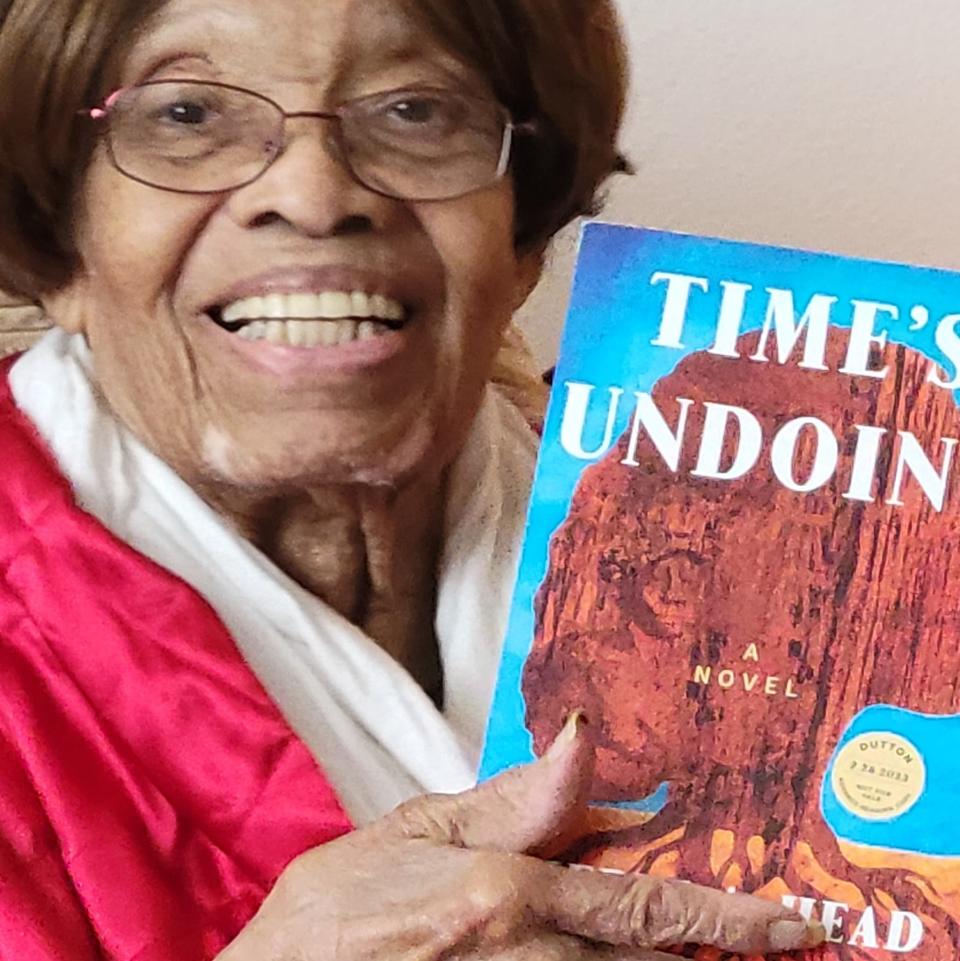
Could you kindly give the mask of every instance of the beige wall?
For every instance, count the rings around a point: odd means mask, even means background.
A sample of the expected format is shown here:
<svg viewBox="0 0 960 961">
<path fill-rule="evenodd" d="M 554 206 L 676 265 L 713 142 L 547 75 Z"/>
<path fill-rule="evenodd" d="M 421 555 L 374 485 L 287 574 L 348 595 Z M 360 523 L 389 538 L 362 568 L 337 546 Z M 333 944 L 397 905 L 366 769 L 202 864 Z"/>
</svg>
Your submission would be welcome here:
<svg viewBox="0 0 960 961">
<path fill-rule="evenodd" d="M 606 216 L 622 222 L 960 269 L 960 4 L 953 0 L 639 0 L 619 0 L 630 35 L 635 74 L 624 144 L 639 170 L 635 179 L 615 185 Z M 573 239 L 562 237 L 552 268 L 525 314 L 524 324 L 539 359 L 546 364 L 553 358 L 570 280 Z"/>
</svg>

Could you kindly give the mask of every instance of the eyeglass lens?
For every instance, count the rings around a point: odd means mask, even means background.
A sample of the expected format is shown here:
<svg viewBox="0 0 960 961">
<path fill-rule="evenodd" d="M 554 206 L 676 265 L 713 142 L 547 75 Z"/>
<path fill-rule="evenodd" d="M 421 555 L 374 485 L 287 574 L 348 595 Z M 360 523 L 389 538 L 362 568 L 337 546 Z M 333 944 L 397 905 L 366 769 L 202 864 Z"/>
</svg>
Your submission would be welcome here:
<svg viewBox="0 0 960 961">
<path fill-rule="evenodd" d="M 277 105 L 258 94 L 228 86 L 191 81 L 161 81 L 127 89 L 110 108 L 109 145 L 114 162 L 121 171 L 137 180 L 167 189 L 199 193 L 229 190 L 250 182 L 264 172 L 283 148 L 286 117 Z M 464 194 L 493 182 L 502 172 L 502 154 L 509 121 L 499 104 L 446 91 L 424 89 L 388 92 L 352 101 L 337 110 L 338 128 L 335 132 L 341 158 L 356 179 L 373 190 L 396 197 L 413 200 L 444 199 Z"/>
</svg>

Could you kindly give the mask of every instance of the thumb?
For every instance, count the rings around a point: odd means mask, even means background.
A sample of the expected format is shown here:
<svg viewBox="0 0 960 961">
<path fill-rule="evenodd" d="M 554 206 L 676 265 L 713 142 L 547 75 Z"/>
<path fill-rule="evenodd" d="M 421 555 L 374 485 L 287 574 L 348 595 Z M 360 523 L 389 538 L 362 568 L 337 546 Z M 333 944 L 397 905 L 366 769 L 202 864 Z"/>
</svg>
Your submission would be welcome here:
<svg viewBox="0 0 960 961">
<path fill-rule="evenodd" d="M 562 849 L 565 837 L 574 830 L 584 813 L 593 773 L 593 747 L 585 733 L 586 721 L 581 712 L 574 712 L 551 746 L 538 761 L 507 772 L 464 794 L 424 796 L 403 805 L 385 819 L 383 826 L 389 833 L 409 839 L 428 839 L 441 844 L 509 853 L 546 855 Z"/>
</svg>

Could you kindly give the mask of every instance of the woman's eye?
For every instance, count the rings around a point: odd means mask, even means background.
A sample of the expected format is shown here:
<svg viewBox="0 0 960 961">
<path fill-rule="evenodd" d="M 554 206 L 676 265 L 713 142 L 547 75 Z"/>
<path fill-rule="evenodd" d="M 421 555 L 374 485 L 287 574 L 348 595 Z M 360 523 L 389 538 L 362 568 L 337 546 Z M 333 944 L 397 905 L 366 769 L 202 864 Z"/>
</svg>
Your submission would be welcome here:
<svg viewBox="0 0 960 961">
<path fill-rule="evenodd" d="M 201 125 L 209 119 L 209 112 L 207 108 L 197 103 L 183 101 L 170 104 L 165 108 L 164 113 L 165 118 L 178 124 L 191 125 Z"/>
<path fill-rule="evenodd" d="M 388 112 L 391 117 L 409 124 L 423 125 L 440 120 L 443 112 L 441 103 L 437 99 L 419 98 L 410 98 L 395 102 L 388 107 Z"/>
</svg>

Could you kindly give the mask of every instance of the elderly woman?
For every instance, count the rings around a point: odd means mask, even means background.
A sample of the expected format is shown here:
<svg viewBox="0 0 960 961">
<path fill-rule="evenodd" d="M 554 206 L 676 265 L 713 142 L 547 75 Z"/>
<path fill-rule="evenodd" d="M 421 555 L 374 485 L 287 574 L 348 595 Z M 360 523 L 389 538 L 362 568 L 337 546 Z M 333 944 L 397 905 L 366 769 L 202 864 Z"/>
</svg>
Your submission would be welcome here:
<svg viewBox="0 0 960 961">
<path fill-rule="evenodd" d="M 612 167 L 623 96 L 623 50 L 606 0 L 0 0 L 0 285 L 41 303 L 57 329 L 2 372 L 0 430 L 5 470 L 0 492 L 0 956 L 12 959 L 228 960 L 544 959 L 653 958 L 650 948 L 689 940 L 758 952 L 812 943 L 818 932 L 777 906 L 694 888 L 577 872 L 542 860 L 575 821 L 591 771 L 590 748 L 575 716 L 542 762 L 472 791 L 536 439 L 516 407 L 488 383 L 512 314 L 537 279 L 549 236 L 590 203 Z"/>
</svg>

